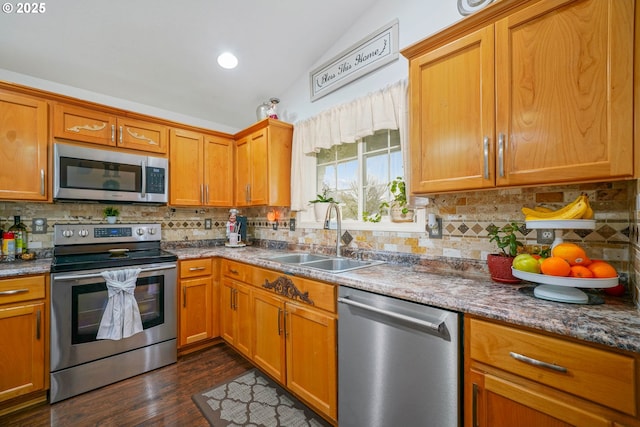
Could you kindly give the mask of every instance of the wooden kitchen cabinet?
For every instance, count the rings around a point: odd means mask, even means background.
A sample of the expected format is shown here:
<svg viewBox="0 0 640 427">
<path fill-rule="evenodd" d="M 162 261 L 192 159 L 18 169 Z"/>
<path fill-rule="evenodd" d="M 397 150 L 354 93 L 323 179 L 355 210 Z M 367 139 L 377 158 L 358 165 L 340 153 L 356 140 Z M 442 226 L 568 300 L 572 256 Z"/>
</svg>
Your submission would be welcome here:
<svg viewBox="0 0 640 427">
<path fill-rule="evenodd" d="M 249 267 L 243 264 L 227 260 L 222 260 L 221 272 L 222 276 L 221 282 L 220 309 L 221 337 L 229 344 L 246 357 L 251 358 L 253 337 L 253 323 L 251 297 L 251 289 L 249 285 L 240 281 L 248 271 Z"/>
<path fill-rule="evenodd" d="M 48 130 L 49 126 L 48 115 L 48 103 L 42 99 L 0 90 L 0 165 L 0 199 L 31 201 L 47 201 L 51 197 L 48 189 Z"/>
<path fill-rule="evenodd" d="M 57 102 L 54 106 L 53 127 L 54 137 L 77 141 L 162 154 L 167 154 L 167 145 L 168 131 L 166 126 L 150 122 L 122 117 L 102 111 L 68 105 Z"/>
<path fill-rule="evenodd" d="M 180 275 L 179 316 L 179 347 L 220 336 L 219 319 L 219 291 L 217 267 L 219 261 L 209 258 L 185 260 L 179 262 Z"/>
<path fill-rule="evenodd" d="M 417 194 L 511 186 L 566 183 L 631 178 L 633 174 L 633 66 L 634 0 L 541 0 L 537 1 L 503 0 L 492 5 L 442 32 L 404 50 L 404 54 L 409 60 L 411 134 L 410 139 L 411 190 Z"/>
<path fill-rule="evenodd" d="M 333 421 L 337 421 L 337 330 L 335 285 L 299 278 L 268 270 L 253 267 L 253 282 L 257 289 L 253 289 L 253 318 L 254 340 L 252 360 L 255 364 L 323 415 Z"/>
<path fill-rule="evenodd" d="M 525 427 L 606 426 L 617 425 L 640 426 L 638 395 L 639 375 L 638 357 L 601 349 L 593 346 L 519 328 L 465 316 L 465 427 L 483 426 L 504 427 L 516 425 Z"/>
<path fill-rule="evenodd" d="M 264 119 L 251 127 L 235 135 L 235 206 L 290 206 L 290 177 L 292 137 L 293 129 L 292 125 L 273 119 Z"/>
<path fill-rule="evenodd" d="M 171 129 L 169 157 L 170 165 L 170 187 L 169 191 L 170 205 L 179 206 L 220 206 L 224 207 L 233 205 L 233 139 L 179 129 Z"/>
<path fill-rule="evenodd" d="M 48 336 L 48 316 L 46 292 L 46 277 L 42 275 L 0 279 L 0 345 L 3 349 L 0 355 L 0 402 L 5 402 L 9 400 L 38 392 L 44 392 L 48 387 L 48 352 L 47 348 Z M 4 405 L 0 405 L 1 414 Z"/>
</svg>

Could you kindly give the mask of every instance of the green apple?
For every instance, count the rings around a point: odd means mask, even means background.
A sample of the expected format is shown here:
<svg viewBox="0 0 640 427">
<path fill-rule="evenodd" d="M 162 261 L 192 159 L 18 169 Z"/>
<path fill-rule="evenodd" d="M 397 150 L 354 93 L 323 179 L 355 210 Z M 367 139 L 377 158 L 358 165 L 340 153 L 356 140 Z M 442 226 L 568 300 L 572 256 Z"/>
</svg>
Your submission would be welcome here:
<svg viewBox="0 0 640 427">
<path fill-rule="evenodd" d="M 540 269 L 540 262 L 534 257 L 530 254 L 520 254 L 515 257 L 512 263 L 513 268 L 522 271 L 539 274 L 541 270 Z"/>
</svg>

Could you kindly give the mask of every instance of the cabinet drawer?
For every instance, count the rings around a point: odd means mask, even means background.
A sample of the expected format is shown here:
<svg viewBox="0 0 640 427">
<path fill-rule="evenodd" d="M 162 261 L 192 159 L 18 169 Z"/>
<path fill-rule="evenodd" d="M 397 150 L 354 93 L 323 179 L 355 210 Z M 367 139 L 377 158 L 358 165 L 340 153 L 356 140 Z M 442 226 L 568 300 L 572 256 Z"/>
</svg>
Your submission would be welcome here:
<svg viewBox="0 0 640 427">
<path fill-rule="evenodd" d="M 470 358 L 521 376 L 632 415 L 636 415 L 637 411 L 636 383 L 637 369 L 634 358 L 604 350 L 502 325 L 471 319 L 469 323 Z M 537 365 L 537 361 L 544 362 L 545 366 Z"/>
<path fill-rule="evenodd" d="M 242 263 L 226 260 L 222 260 L 222 275 L 247 283 L 251 282 L 251 273 L 252 267 Z"/>
<path fill-rule="evenodd" d="M 10 278 L 0 280 L 0 304 L 10 303 L 45 298 L 45 276 L 42 275 L 38 276 L 34 276 Z"/>
<path fill-rule="evenodd" d="M 252 282 L 255 286 L 312 306 L 335 313 L 336 309 L 336 293 L 335 286 L 330 284 L 288 275 L 280 272 L 272 271 L 259 268 L 254 268 Z"/>
<path fill-rule="evenodd" d="M 187 278 L 201 276 L 212 275 L 212 261 L 209 257 L 204 259 L 196 259 L 190 260 L 180 261 L 180 278 Z"/>
</svg>

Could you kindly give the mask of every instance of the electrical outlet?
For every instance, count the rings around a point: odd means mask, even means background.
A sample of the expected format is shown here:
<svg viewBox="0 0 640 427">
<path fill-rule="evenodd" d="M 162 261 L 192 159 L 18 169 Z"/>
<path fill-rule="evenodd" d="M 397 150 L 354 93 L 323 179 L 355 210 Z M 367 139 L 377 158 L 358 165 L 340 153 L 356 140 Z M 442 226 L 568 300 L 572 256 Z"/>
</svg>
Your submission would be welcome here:
<svg viewBox="0 0 640 427">
<path fill-rule="evenodd" d="M 204 222 L 204 227 L 207 231 L 208 230 L 212 229 L 212 219 L 205 219 Z"/>
<path fill-rule="evenodd" d="M 289 223 L 289 230 L 291 231 L 295 231 L 296 227 L 296 219 L 294 218 L 290 218 Z"/>
<path fill-rule="evenodd" d="M 540 244 L 552 244 L 555 239 L 555 231 L 551 229 L 538 229 L 537 232 L 537 243 Z"/>
<path fill-rule="evenodd" d="M 33 218 L 32 221 L 32 225 L 31 230 L 32 234 L 46 234 L 47 230 L 47 219 L 45 218 Z"/>
</svg>

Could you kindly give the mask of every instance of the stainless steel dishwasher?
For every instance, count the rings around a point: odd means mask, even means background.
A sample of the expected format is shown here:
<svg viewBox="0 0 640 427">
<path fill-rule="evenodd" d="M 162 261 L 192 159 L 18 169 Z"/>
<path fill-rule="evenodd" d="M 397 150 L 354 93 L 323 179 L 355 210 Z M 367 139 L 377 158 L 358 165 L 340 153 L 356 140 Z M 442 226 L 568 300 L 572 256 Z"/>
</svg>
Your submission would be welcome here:
<svg viewBox="0 0 640 427">
<path fill-rule="evenodd" d="M 338 419 L 340 427 L 378 427 L 401 426 L 458 427 L 461 423 L 461 376 L 460 348 L 461 314 L 390 297 L 341 286 L 338 299 L 338 338 L 339 374 Z"/>
</svg>

